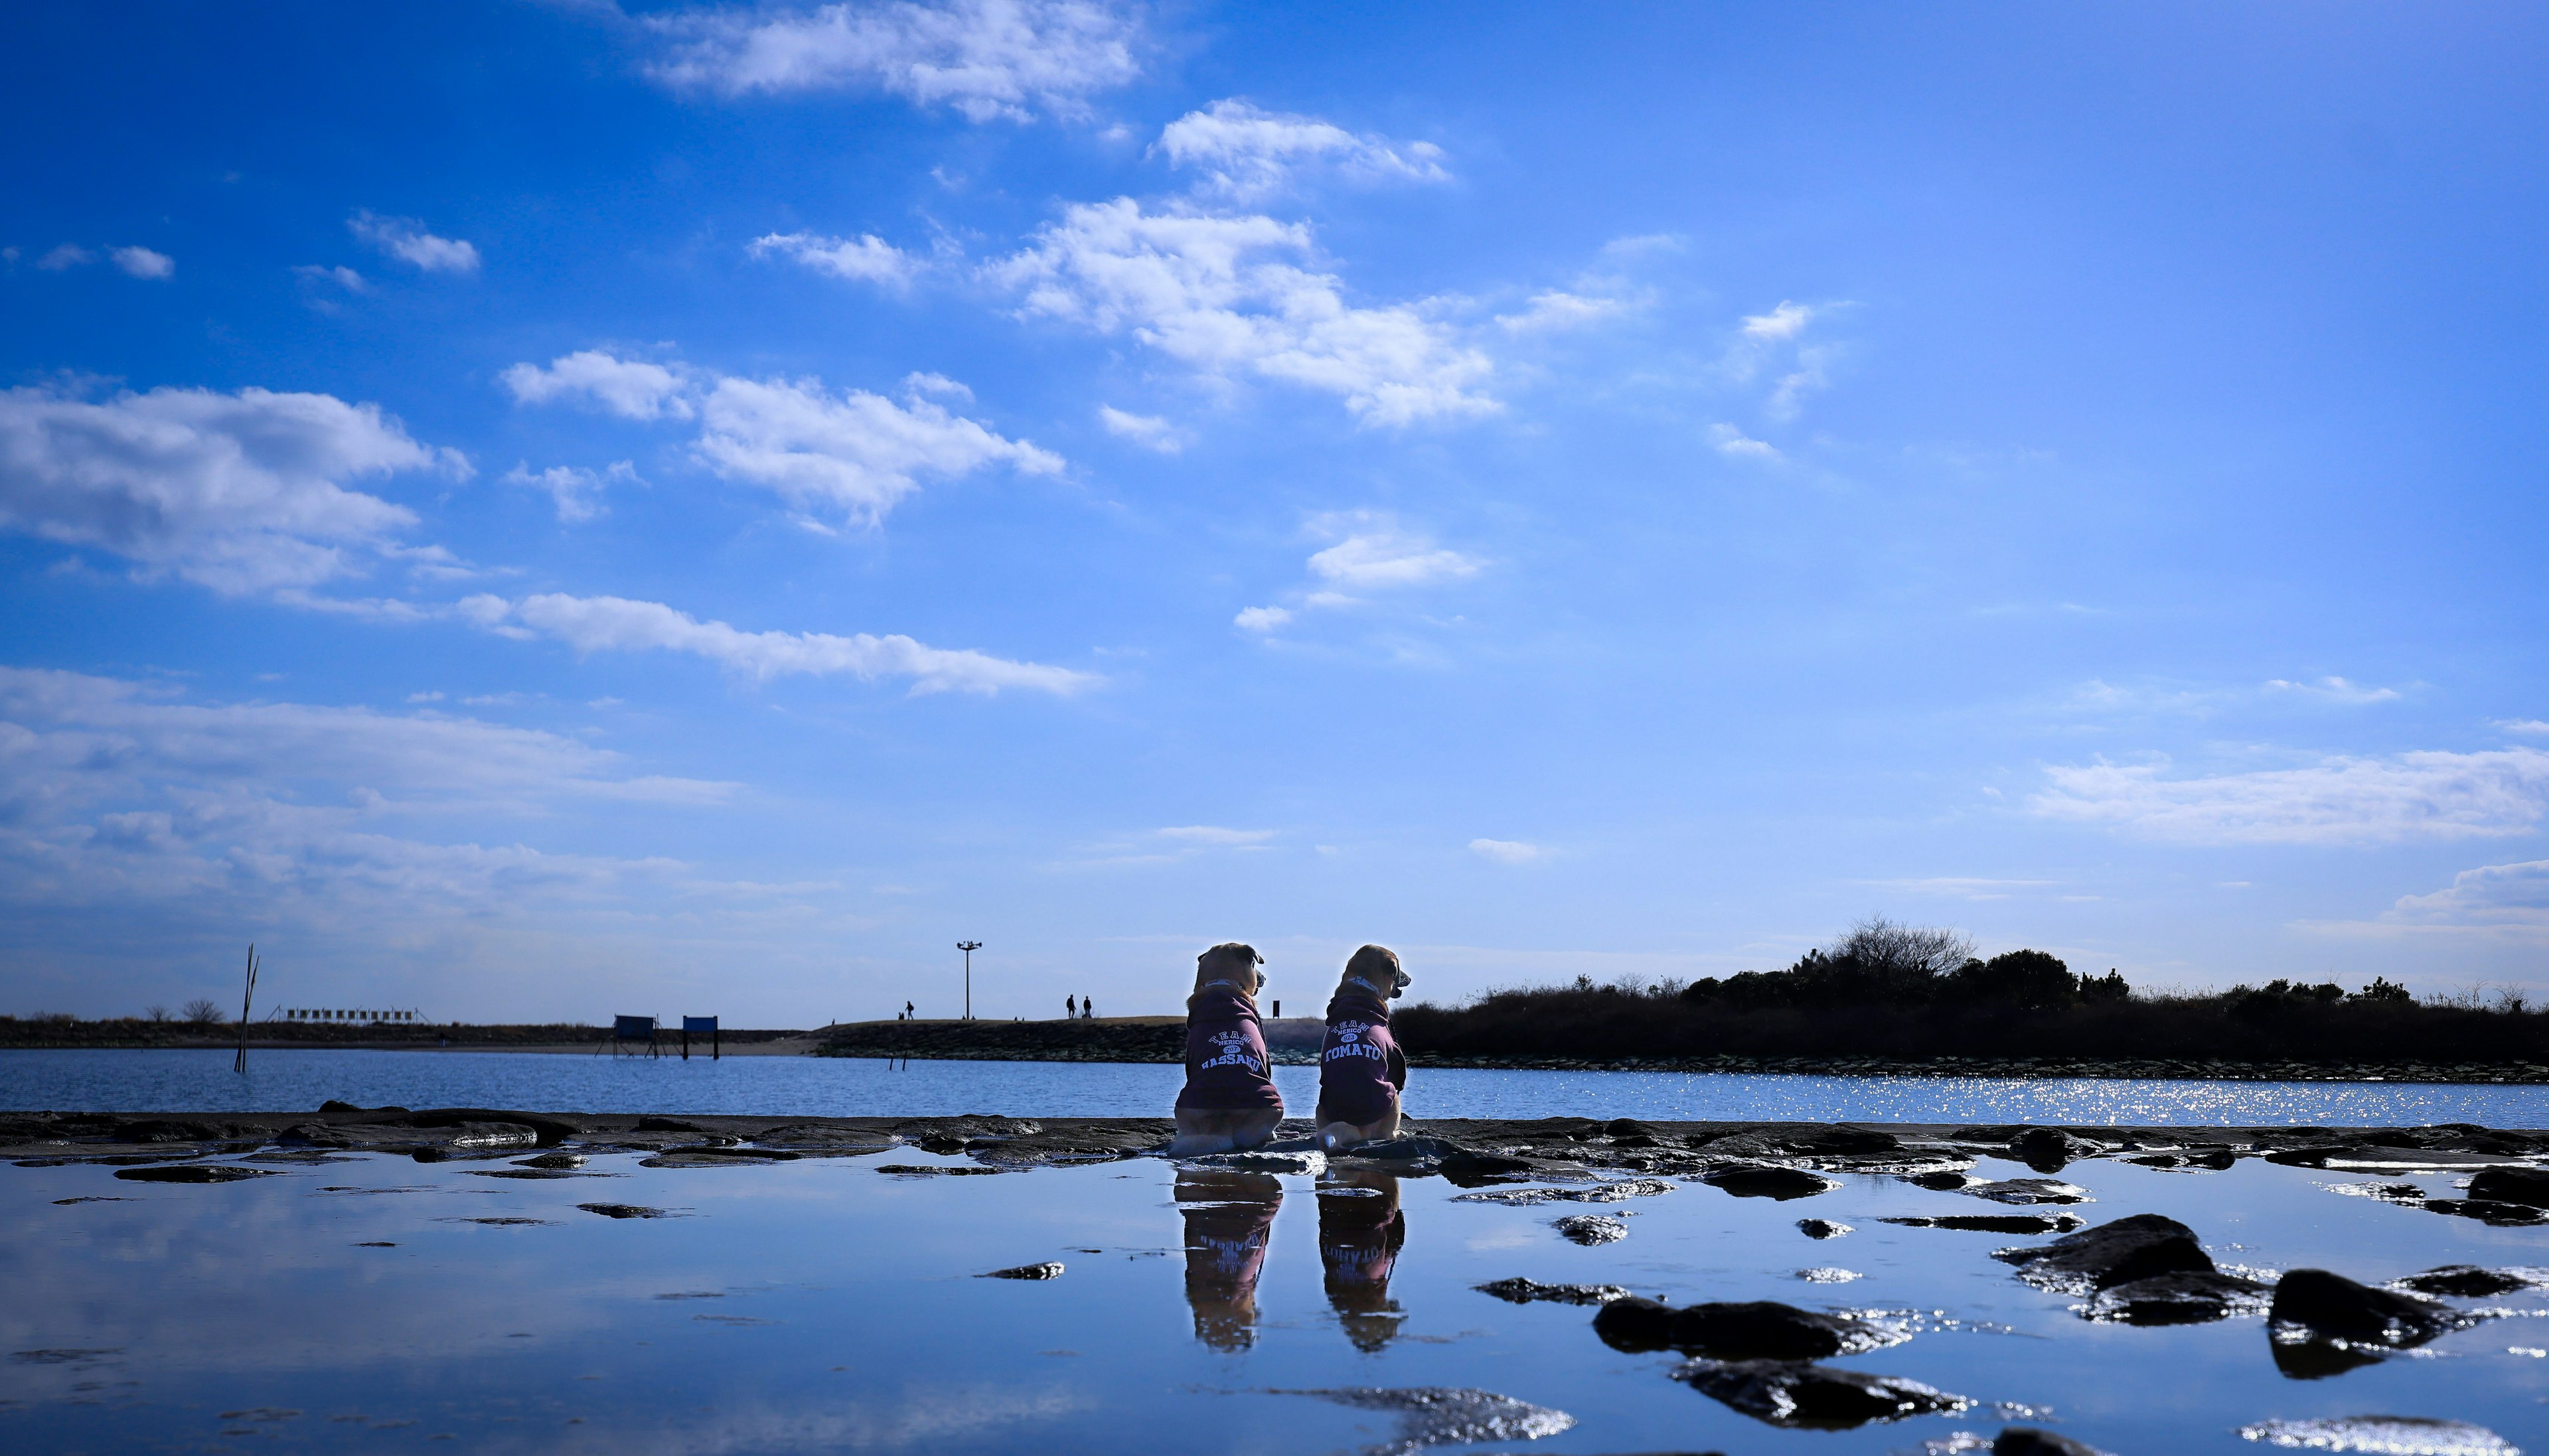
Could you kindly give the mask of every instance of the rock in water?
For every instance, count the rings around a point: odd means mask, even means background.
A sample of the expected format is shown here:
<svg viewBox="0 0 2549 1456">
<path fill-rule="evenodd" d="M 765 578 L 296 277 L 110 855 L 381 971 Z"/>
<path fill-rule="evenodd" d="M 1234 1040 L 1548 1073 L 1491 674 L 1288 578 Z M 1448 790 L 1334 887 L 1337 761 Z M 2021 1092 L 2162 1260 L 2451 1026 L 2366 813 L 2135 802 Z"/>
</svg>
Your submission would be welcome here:
<svg viewBox="0 0 2549 1456">
<path fill-rule="evenodd" d="M 2162 1216 L 2144 1214 L 2126 1217 L 2072 1233 L 2045 1245 L 1996 1250 L 1991 1257 L 2016 1265 L 2022 1278 L 2039 1287 L 2074 1294 L 2085 1294 L 2160 1274 L 2215 1271 L 2215 1266 L 2186 1226 Z"/>
<path fill-rule="evenodd" d="M 2465 1317 L 2428 1301 L 2370 1287 L 2325 1270 L 2304 1269 L 2287 1272 L 2276 1285 L 2269 1316 L 2279 1341 L 2325 1340 L 2400 1348 L 2417 1346 L 2467 1322 Z"/>
<path fill-rule="evenodd" d="M 1057 1260 L 1040 1263 L 1016 1266 L 989 1272 L 976 1277 L 1034 1281 L 1049 1280 L 1061 1277 L 1065 1271 L 1065 1265 Z"/>
<path fill-rule="evenodd" d="M 1725 1168 L 1705 1175 L 1702 1181 L 1738 1197 L 1765 1197 L 1783 1201 L 1826 1193 L 1841 1186 L 1838 1181 L 1804 1169 L 1781 1165 L 1759 1164 Z"/>
<path fill-rule="evenodd" d="M 2011 1425 L 2004 1429 L 1991 1444 L 1992 1456 L 2110 1456 L 2105 1452 L 2078 1439 L 2037 1428 Z"/>
<path fill-rule="evenodd" d="M 1309 1396 L 1357 1409 L 1398 1412 L 1401 1424 L 1396 1439 L 1368 1449 L 1371 1456 L 1405 1456 L 1432 1445 L 1531 1440 L 1561 1433 L 1577 1423 L 1570 1414 L 1480 1390 L 1452 1388 L 1346 1388 L 1276 1391 L 1269 1393 Z"/>
<path fill-rule="evenodd" d="M 2470 1199 L 2526 1205 L 2537 1208 L 2549 1208 L 2549 1168 L 2523 1167 L 2494 1167 L 2481 1170 L 2474 1176 L 2469 1192 Z"/>
<path fill-rule="evenodd" d="M 2039 1173 L 2058 1172 L 2068 1161 L 2097 1151 L 2096 1147 L 2056 1128 L 2030 1128 L 2012 1138 L 2009 1146 L 2011 1154 Z"/>
<path fill-rule="evenodd" d="M 1725 1360 L 1808 1360 L 1860 1352 L 1899 1342 L 1902 1336 L 1851 1317 L 1818 1314 L 1775 1302 L 1715 1302 L 1675 1309 L 1652 1299 L 1627 1298 L 1607 1303 L 1592 1320 L 1597 1334 L 1613 1347 L 1633 1352 L 1672 1348 Z"/>
<path fill-rule="evenodd" d="M 272 1171 L 232 1165 L 196 1164 L 177 1164 L 119 1168 L 114 1175 L 119 1179 L 134 1181 L 184 1184 L 206 1184 L 223 1183 L 276 1175 Z"/>
<path fill-rule="evenodd" d="M 2211 1322 L 2233 1315 L 2264 1313 L 2271 1290 L 2268 1286 L 2245 1278 L 2215 1272 L 2188 1271 L 2151 1276 L 2101 1290 L 2081 1314 L 2092 1320 L 2153 1325 Z"/>
<path fill-rule="evenodd" d="M 2465 1265 L 2453 1265 L 2441 1267 L 2393 1281 L 2390 1287 L 2405 1292 L 2433 1296 L 2483 1298 L 2532 1287 L 2534 1280 L 2513 1273 Z"/>
<path fill-rule="evenodd" d="M 1990 1215 L 1888 1218 L 1879 1221 L 1891 1225 L 2025 1235 L 2068 1232 L 2081 1228 L 2085 1221 L 2074 1215 Z"/>
<path fill-rule="evenodd" d="M 1472 1286 L 1478 1291 L 1515 1304 L 1549 1302 L 1575 1305 L 1600 1305 L 1629 1297 L 1629 1292 L 1622 1286 L 1565 1283 L 1543 1284 L 1522 1276 Z"/>
<path fill-rule="evenodd" d="M 1808 1237 L 1820 1240 L 1840 1237 L 1853 1231 L 1852 1226 L 1829 1220 L 1809 1218 L 1798 1221 L 1796 1227 Z"/>
<path fill-rule="evenodd" d="M 1757 1360 L 1733 1362 L 1693 1361 L 1675 1372 L 1675 1377 L 1739 1411 L 1777 1427 L 1836 1430 L 1930 1413 L 1961 1411 L 1973 1403 L 1915 1381 L 1793 1362 Z"/>
<path fill-rule="evenodd" d="M 1618 1218 L 1596 1215 L 1577 1215 L 1555 1220 L 1553 1225 L 1562 1236 L 1581 1245 L 1591 1246 L 1624 1239 L 1629 1233 L 1627 1226 Z"/>
<path fill-rule="evenodd" d="M 1970 1196 L 2013 1205 L 2066 1205 L 2089 1201 L 2088 1190 L 2051 1178 L 2022 1178 L 1969 1184 L 1957 1190 Z"/>
<path fill-rule="evenodd" d="M 670 1216 L 665 1210 L 647 1207 L 614 1203 L 584 1203 L 576 1206 L 583 1211 L 617 1220 L 636 1219 L 656 1219 Z"/>
<path fill-rule="evenodd" d="M 2238 1428 L 2245 1439 L 2281 1446 L 2373 1456 L 2520 1456 L 2515 1446 L 2487 1428 L 2450 1420 L 2387 1415 L 2365 1415 L 2352 1417 L 2267 1420 Z"/>
</svg>

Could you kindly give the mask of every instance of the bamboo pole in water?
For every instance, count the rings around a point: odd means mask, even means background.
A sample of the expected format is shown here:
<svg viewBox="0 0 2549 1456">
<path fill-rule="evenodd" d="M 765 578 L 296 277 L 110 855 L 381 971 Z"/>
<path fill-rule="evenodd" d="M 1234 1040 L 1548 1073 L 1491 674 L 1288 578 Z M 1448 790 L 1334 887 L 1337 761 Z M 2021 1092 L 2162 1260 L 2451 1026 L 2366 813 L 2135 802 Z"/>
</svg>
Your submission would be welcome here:
<svg viewBox="0 0 2549 1456">
<path fill-rule="evenodd" d="M 243 1075 L 247 1069 L 247 1044 L 249 1020 L 259 961 L 252 942 L 248 949 L 241 1016 L 239 1020 L 238 1043 L 235 1060 L 235 1071 Z"/>
</svg>

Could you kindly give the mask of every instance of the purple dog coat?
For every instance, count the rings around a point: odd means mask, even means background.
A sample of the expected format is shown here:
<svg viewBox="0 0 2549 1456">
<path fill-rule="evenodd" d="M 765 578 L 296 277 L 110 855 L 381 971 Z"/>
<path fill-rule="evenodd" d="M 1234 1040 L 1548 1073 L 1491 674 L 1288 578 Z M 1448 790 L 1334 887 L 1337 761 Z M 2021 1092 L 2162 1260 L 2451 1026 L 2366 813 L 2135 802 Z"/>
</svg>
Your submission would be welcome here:
<svg viewBox="0 0 2549 1456">
<path fill-rule="evenodd" d="M 1351 984 L 1341 989 L 1328 1005 L 1320 1065 L 1321 1086 L 1317 1114 L 1322 1123 L 1342 1122 L 1366 1127 L 1380 1120 L 1394 1107 L 1407 1076 L 1405 1060 L 1390 1032 L 1388 1006 L 1378 993 Z"/>
<path fill-rule="evenodd" d="M 1189 998 L 1185 1055 L 1186 1081 L 1175 1105 L 1180 1109 L 1201 1111 L 1249 1111 L 1264 1108 L 1282 1109 L 1280 1096 L 1271 1079 L 1269 1057 L 1258 1013 L 1253 1001 L 1228 984 L 1215 982 Z"/>
</svg>

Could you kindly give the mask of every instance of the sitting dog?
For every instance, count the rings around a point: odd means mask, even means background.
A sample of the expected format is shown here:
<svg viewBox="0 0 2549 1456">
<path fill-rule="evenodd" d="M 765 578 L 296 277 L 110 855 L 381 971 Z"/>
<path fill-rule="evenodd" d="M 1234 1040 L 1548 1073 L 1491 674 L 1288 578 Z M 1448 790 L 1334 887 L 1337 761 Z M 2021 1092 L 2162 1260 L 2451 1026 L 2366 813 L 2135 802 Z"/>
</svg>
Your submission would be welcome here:
<svg viewBox="0 0 2549 1456">
<path fill-rule="evenodd" d="M 1320 1063 L 1321 1084 L 1316 1116 L 1320 1145 L 1332 1154 L 1364 1142 L 1396 1137 L 1400 1118 L 1400 1096 L 1407 1079 L 1406 1062 L 1390 1032 L 1388 1001 L 1401 995 L 1410 980 L 1393 952 L 1369 944 L 1354 953 L 1328 1008 Z"/>
<path fill-rule="evenodd" d="M 1261 1146 L 1272 1138 L 1283 1115 L 1282 1101 L 1271 1077 L 1271 1063 L 1255 999 L 1264 982 L 1261 956 L 1247 944 L 1227 943 L 1213 947 L 1198 957 L 1194 991 L 1188 1002 L 1185 1061 L 1187 1079 L 1175 1104 L 1177 1136 L 1164 1150 L 1169 1157 L 1195 1156 Z"/>
</svg>

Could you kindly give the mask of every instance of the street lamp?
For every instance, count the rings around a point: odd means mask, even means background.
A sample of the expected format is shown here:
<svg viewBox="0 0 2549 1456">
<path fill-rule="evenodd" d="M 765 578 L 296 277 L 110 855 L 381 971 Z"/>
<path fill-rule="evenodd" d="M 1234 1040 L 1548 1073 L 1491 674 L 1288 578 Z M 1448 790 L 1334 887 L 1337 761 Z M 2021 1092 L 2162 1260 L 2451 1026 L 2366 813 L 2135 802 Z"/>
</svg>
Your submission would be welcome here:
<svg viewBox="0 0 2549 1456">
<path fill-rule="evenodd" d="M 965 1019 L 971 1020 L 970 995 L 970 956 L 972 951 L 981 948 L 982 943 L 973 941 L 958 942 L 957 948 L 965 954 Z"/>
</svg>

